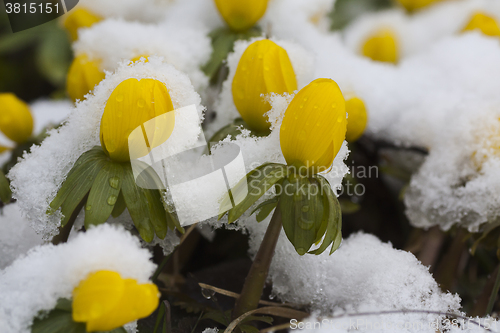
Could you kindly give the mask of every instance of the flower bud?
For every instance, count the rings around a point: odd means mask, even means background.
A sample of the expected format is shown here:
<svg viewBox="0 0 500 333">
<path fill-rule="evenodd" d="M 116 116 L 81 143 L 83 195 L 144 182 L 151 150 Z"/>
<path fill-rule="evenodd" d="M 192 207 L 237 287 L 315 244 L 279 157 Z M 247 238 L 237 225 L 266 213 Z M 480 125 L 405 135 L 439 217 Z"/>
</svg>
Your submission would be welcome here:
<svg viewBox="0 0 500 333">
<path fill-rule="evenodd" d="M 103 18 L 87 10 L 88 9 L 79 8 L 70 11 L 69 13 L 64 16 L 63 24 L 65 28 L 69 33 L 72 41 L 76 41 L 78 38 L 78 30 L 81 28 L 86 28 L 90 27 L 94 24 L 102 20 Z"/>
<path fill-rule="evenodd" d="M 100 83 L 105 77 L 104 72 L 100 69 L 98 61 L 88 59 L 86 55 L 81 55 L 75 58 L 69 70 L 67 78 L 67 91 L 70 97 L 74 101 L 79 100 L 83 100 L 85 95 L 92 91 L 96 85 Z"/>
<path fill-rule="evenodd" d="M 314 173 L 326 171 L 332 164 L 345 139 L 347 123 L 344 98 L 337 84 L 332 79 L 317 79 L 299 91 L 290 103 L 286 111 L 280 130 L 280 139 L 281 149 L 288 165 L 297 165 L 306 167 Z"/>
<path fill-rule="evenodd" d="M 161 144 L 167 140 L 173 128 L 173 124 L 167 124 L 170 128 L 165 128 L 159 125 L 155 126 L 149 121 L 174 109 L 169 93 L 166 87 L 162 82 L 152 79 L 143 79 L 139 80 L 132 78 L 120 83 L 115 89 L 107 101 L 101 121 L 100 134 L 100 139 L 102 147 L 106 154 L 115 161 L 122 162 L 130 160 L 129 149 L 129 137 L 133 130 L 148 123 L 147 128 L 142 130 L 147 134 L 148 144 L 151 149 Z M 142 147 L 139 145 L 134 146 L 134 155 L 141 156 L 147 155 L 148 151 L 140 152 L 136 151 Z"/>
<path fill-rule="evenodd" d="M 397 38 L 394 32 L 388 29 L 383 28 L 377 31 L 369 37 L 366 40 L 362 48 L 362 54 L 367 57 L 375 61 L 394 63 L 395 65 L 398 61 L 399 56 L 398 53 L 398 45 Z"/>
<path fill-rule="evenodd" d="M 215 2 L 220 14 L 231 29 L 238 32 L 247 30 L 255 25 L 265 13 L 268 5 L 268 0 L 215 0 Z"/>
<path fill-rule="evenodd" d="M 348 115 L 347 124 L 346 140 L 349 142 L 353 142 L 360 138 L 363 133 L 366 127 L 368 119 L 366 107 L 364 103 L 361 99 L 357 97 L 353 97 L 346 101 L 346 110 Z"/>
<path fill-rule="evenodd" d="M 476 12 L 471 18 L 467 24 L 463 29 L 463 32 L 468 31 L 479 30 L 485 35 L 495 37 L 500 37 L 500 28 L 496 20 L 492 17 L 482 12 Z"/>
<path fill-rule="evenodd" d="M 4 133 L 10 140 L 20 144 L 26 142 L 32 134 L 33 128 L 33 119 L 28 105 L 19 99 L 12 93 L 0 93 L 0 131 Z M 4 148 L 0 147 L 0 152 L 2 152 Z"/>
<path fill-rule="evenodd" d="M 128 323 L 148 316 L 158 307 L 159 301 L 159 292 L 157 286 L 151 283 L 143 284 L 138 284 L 136 280 L 132 279 L 124 279 L 116 272 L 103 270 L 91 274 L 76 287 L 73 292 L 73 302 L 72 317 L 75 322 L 82 322 L 86 323 L 86 332 L 103 331 L 109 331 L 119 328 Z"/>
<path fill-rule="evenodd" d="M 249 128 L 256 132 L 268 132 L 269 128 L 268 117 L 264 114 L 271 109 L 269 102 L 265 100 L 264 96 L 273 93 L 280 94 L 287 93 L 291 93 L 297 89 L 297 82 L 294 70 L 286 50 L 269 40 L 264 39 L 255 42 L 250 45 L 243 54 L 240 60 L 233 80 L 232 87 L 233 99 L 236 107 L 244 121 L 248 124 Z"/>
</svg>

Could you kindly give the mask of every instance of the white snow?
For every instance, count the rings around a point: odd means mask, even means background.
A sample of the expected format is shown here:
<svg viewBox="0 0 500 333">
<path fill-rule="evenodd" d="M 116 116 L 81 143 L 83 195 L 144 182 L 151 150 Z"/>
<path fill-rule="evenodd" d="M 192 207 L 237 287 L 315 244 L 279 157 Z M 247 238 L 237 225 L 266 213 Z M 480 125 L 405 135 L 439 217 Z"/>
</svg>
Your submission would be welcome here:
<svg viewBox="0 0 500 333">
<path fill-rule="evenodd" d="M 103 225 L 90 229 L 85 233 L 81 233 L 70 242 L 56 246 L 50 244 L 39 246 L 29 251 L 27 255 L 0 272 L 0 331 L 7 333 L 27 333 L 34 317 L 41 311 L 49 311 L 54 308 L 59 298 L 70 298 L 73 290 L 88 274 L 101 270 L 109 270 L 117 272 L 124 278 L 131 278 L 136 280 L 140 283 L 147 283 L 156 266 L 150 261 L 151 255 L 149 251 L 141 248 L 138 239 L 122 228 L 108 225 Z"/>
</svg>

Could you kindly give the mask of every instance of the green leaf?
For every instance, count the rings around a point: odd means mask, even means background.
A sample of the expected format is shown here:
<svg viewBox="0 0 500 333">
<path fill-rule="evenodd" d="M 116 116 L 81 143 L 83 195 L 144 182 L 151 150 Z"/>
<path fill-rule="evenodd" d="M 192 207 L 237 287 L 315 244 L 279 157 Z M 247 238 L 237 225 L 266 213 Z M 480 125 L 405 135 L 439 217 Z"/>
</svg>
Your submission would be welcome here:
<svg viewBox="0 0 500 333">
<path fill-rule="evenodd" d="M 84 323 L 77 323 L 73 321 L 71 312 L 60 310 L 52 310 L 47 316 L 42 319 L 35 319 L 31 329 L 31 333 L 86 333 L 86 328 Z"/>
<path fill-rule="evenodd" d="M 99 225 L 106 222 L 112 212 L 120 194 L 121 185 L 123 178 L 123 169 L 122 165 L 108 160 L 97 176 L 93 184 L 88 197 L 85 209 L 85 220 L 84 224 L 87 229 L 92 225 Z"/>
<path fill-rule="evenodd" d="M 94 148 L 82 154 L 71 169 L 56 196 L 50 204 L 51 211 L 48 212 L 48 214 L 56 212 L 58 208 L 62 206 L 69 196 L 77 187 L 83 183 L 89 182 L 89 189 L 98 173 L 100 170 L 95 170 L 96 162 L 100 160 L 105 160 L 106 156 L 100 147 L 94 147 Z M 95 172 L 95 176 L 91 179 L 92 172 Z"/>
<path fill-rule="evenodd" d="M 74 212 L 80 204 L 85 198 L 89 192 L 95 179 L 99 173 L 101 169 L 105 166 L 106 162 L 105 160 L 95 160 L 88 168 L 84 170 L 80 173 L 76 175 L 76 185 L 73 189 L 68 195 L 61 207 L 61 212 L 64 216 L 61 222 L 61 226 L 64 227 L 68 222 Z"/>
<path fill-rule="evenodd" d="M 275 197 L 273 198 L 265 201 L 260 204 L 252 211 L 250 215 L 253 215 L 256 211 L 261 210 L 257 213 L 256 218 L 257 222 L 261 222 L 276 208 L 279 198 L 280 197 Z"/>
<path fill-rule="evenodd" d="M 341 229 L 342 225 L 342 215 L 341 211 L 340 204 L 336 196 L 331 189 L 331 187 L 327 180 L 321 176 L 316 176 L 321 185 L 323 190 L 324 194 L 328 200 L 328 222 L 325 236 L 323 242 L 318 249 L 317 249 L 308 253 L 318 255 L 322 253 L 333 243 L 330 253 L 331 255 L 339 247 L 342 239 Z"/>
<path fill-rule="evenodd" d="M 168 229 L 167 213 L 163 206 L 160 195 L 159 190 L 153 190 L 143 189 L 144 194 L 150 211 L 151 222 L 155 231 L 155 232 L 160 239 L 164 239 L 167 235 Z"/>
<path fill-rule="evenodd" d="M 245 324 L 241 324 L 237 326 L 242 332 L 247 333 L 259 333 L 260 331 L 259 329 L 251 325 Z"/>
<path fill-rule="evenodd" d="M 285 179 L 282 184 L 283 188 L 279 205 L 282 213 L 282 221 L 284 229 L 288 239 L 294 246 L 299 255 L 305 255 L 314 243 L 317 237 L 318 230 L 321 229 L 323 218 L 323 197 L 321 193 L 320 185 L 314 178 L 310 179 L 305 177 L 296 176 L 291 179 Z"/>
<path fill-rule="evenodd" d="M 259 36 L 262 34 L 259 28 L 256 27 L 243 33 L 234 32 L 228 28 L 225 27 L 214 30 L 209 35 L 212 42 L 212 49 L 213 49 L 210 60 L 201 68 L 207 76 L 212 79 L 216 76 L 222 63 L 227 57 L 229 53 L 233 51 L 234 43 L 238 40 L 247 40 L 253 37 Z"/>
<path fill-rule="evenodd" d="M 0 169 L 0 201 L 6 203 L 10 202 L 12 193 L 11 191 L 9 182 L 2 171 Z"/>
<path fill-rule="evenodd" d="M 208 312 L 203 315 L 202 319 L 210 319 L 222 325 L 227 327 L 230 324 L 231 320 L 231 310 L 223 311 L 225 312 L 218 310 L 213 310 Z"/>
<path fill-rule="evenodd" d="M 122 191 L 128 210 L 137 229 L 142 239 L 148 243 L 152 241 L 154 237 L 154 228 L 151 222 L 150 212 L 147 200 L 146 199 L 143 190 L 136 185 L 131 165 L 126 165 L 124 168 L 124 173 L 122 187 Z"/>
<path fill-rule="evenodd" d="M 235 201 L 241 201 L 241 202 L 228 211 L 228 218 L 230 224 L 243 215 L 252 205 L 274 185 L 288 175 L 288 170 L 285 164 L 267 163 L 249 172 L 248 175 L 229 191 Z M 230 197 L 227 195 L 222 204 L 222 207 L 229 207 Z M 223 212 L 220 217 L 225 214 Z"/>
<path fill-rule="evenodd" d="M 118 196 L 117 202 L 115 204 L 112 212 L 111 215 L 115 218 L 119 217 L 124 211 L 126 208 L 126 204 L 123 195 L 122 191 L 120 191 L 120 193 Z"/>
</svg>

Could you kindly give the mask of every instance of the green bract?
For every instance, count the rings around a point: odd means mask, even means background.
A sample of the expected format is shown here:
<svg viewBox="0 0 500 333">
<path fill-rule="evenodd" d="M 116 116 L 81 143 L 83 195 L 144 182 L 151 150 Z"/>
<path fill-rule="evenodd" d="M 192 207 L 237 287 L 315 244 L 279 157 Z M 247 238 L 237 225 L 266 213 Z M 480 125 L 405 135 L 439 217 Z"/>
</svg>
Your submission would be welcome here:
<svg viewBox="0 0 500 333">
<path fill-rule="evenodd" d="M 303 255 L 307 253 L 319 255 L 331 245 L 330 255 L 340 246 L 342 238 L 341 230 L 342 218 L 340 204 L 328 181 L 320 175 L 316 174 L 312 176 L 303 176 L 296 173 L 295 168 L 280 164 L 268 163 L 253 170 L 233 188 L 229 195 L 224 198 L 221 207 L 227 207 L 230 200 L 241 201 L 231 209 L 227 211 L 229 223 L 232 223 L 239 218 L 271 188 L 276 185 L 276 196 L 260 203 L 257 207 L 253 209 L 252 214 L 258 211 L 256 218 L 258 222 L 262 221 L 276 208 L 282 212 L 282 224 L 288 239 L 294 246 L 298 254 Z M 317 249 L 310 251 L 311 247 L 323 241 Z M 227 212 L 222 212 L 219 217 L 220 218 Z"/>
<path fill-rule="evenodd" d="M 117 217 L 127 208 L 140 235 L 147 242 L 151 242 L 156 234 L 159 238 L 165 239 L 168 229 L 177 229 L 181 232 L 184 232 L 175 215 L 168 212 L 164 207 L 162 199 L 161 181 L 151 168 L 141 168 L 145 170 L 135 179 L 130 162 L 124 162 L 120 163 L 112 161 L 104 152 L 101 147 L 97 146 L 82 155 L 76 162 L 55 198 L 50 204 L 50 210 L 46 213 L 53 214 L 60 208 L 63 216 L 61 223 L 62 227 L 66 226 L 72 216 L 80 211 L 81 207 L 85 207 L 85 228 L 105 223 L 110 216 Z M 156 184 L 155 189 L 145 189 L 138 186 L 136 181 L 140 184 Z"/>
</svg>

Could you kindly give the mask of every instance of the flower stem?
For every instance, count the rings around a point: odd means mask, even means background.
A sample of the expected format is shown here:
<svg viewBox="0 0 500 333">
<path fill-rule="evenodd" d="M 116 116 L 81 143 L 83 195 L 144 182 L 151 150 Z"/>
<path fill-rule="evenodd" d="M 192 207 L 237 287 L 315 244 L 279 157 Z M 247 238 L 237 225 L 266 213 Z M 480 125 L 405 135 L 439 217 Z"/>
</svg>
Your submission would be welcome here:
<svg viewBox="0 0 500 333">
<path fill-rule="evenodd" d="M 87 195 L 73 212 L 69 220 L 65 226 L 60 228 L 59 230 L 59 234 L 53 237 L 51 241 L 52 244 L 56 245 L 67 242 L 69 235 L 76 219 L 86 202 L 87 198 Z"/>
<path fill-rule="evenodd" d="M 278 205 L 273 215 L 262 242 L 245 281 L 240 297 L 236 301 L 235 308 L 232 314 L 233 320 L 249 311 L 257 309 L 264 288 L 268 273 L 275 249 L 282 227 L 281 212 Z"/>
</svg>

